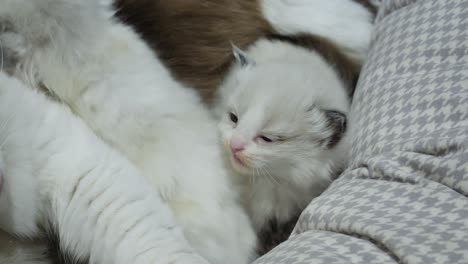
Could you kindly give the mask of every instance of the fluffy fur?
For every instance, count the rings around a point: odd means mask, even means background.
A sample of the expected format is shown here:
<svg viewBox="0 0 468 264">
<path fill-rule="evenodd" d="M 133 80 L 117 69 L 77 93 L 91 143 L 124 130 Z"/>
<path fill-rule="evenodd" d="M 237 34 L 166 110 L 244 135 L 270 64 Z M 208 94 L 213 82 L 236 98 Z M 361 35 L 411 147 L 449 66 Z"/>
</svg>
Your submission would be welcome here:
<svg viewBox="0 0 468 264">
<path fill-rule="evenodd" d="M 48 259 L 46 254 L 47 250 L 44 243 L 28 241 L 20 241 L 16 239 L 8 234 L 0 231 L 0 264 L 51 264 L 50 260 Z"/>
<path fill-rule="evenodd" d="M 15 42 L 22 44 L 7 48 L 16 50 L 18 65 L 12 73 L 34 87 L 41 86 L 57 99 L 70 107 L 71 111 L 80 117 L 105 141 L 127 157 L 159 191 L 162 197 L 171 207 L 177 221 L 183 228 L 184 234 L 194 248 L 211 263 L 247 263 L 252 257 L 255 241 L 255 236 L 246 214 L 237 200 L 237 192 L 230 182 L 217 142 L 216 124 L 202 104 L 196 93 L 175 81 L 153 53 L 130 28 L 111 19 L 113 11 L 107 4 L 90 0 L 1 0 L 0 19 L 11 24 L 11 31 L 2 33 L 0 40 L 5 43 Z M 94 151 L 91 145 L 79 146 L 90 152 Z M 74 231 L 62 229 L 64 237 Z M 73 247 L 80 256 L 87 252 L 79 252 L 80 247 Z M 31 215 L 35 211 L 27 210 Z"/>
<path fill-rule="evenodd" d="M 362 63 L 366 56 L 370 41 L 370 36 L 373 26 L 373 14 L 366 6 L 357 2 L 362 2 L 369 6 L 371 6 L 364 0 L 355 1 L 349 0 L 261 0 L 261 9 L 264 16 L 276 30 L 280 34 L 308 33 L 325 37 L 341 47 L 346 51 L 348 55 Z"/>
<path fill-rule="evenodd" d="M 311 200 L 326 188 L 345 161 L 346 143 L 343 138 L 346 127 L 346 116 L 350 103 L 347 85 L 325 58 L 315 51 L 280 40 L 260 40 L 245 53 L 236 49 L 235 54 L 239 62 L 234 66 L 220 90 L 220 98 L 215 111 L 221 120 L 219 126 L 223 143 L 243 191 L 244 204 L 253 222 L 255 229 L 259 234 L 273 220 L 280 224 L 289 222 L 292 217 L 296 217 Z"/>
<path fill-rule="evenodd" d="M 273 34 L 292 35 L 303 33 L 317 35 L 331 39 L 334 43 L 343 47 L 359 64 L 364 60 L 373 24 L 373 14 L 359 2 L 368 4 L 366 0 L 252 0 L 176 0 L 166 1 L 144 0 L 117 0 L 115 5 L 118 11 L 117 15 L 121 20 L 135 28 L 157 53 L 176 78 L 198 90 L 206 102 L 211 103 L 218 88 L 230 68 L 233 58 L 231 54 L 231 42 L 242 48 L 246 48 L 259 40 Z"/>
<path fill-rule="evenodd" d="M 222 81 L 225 73 L 229 68 L 232 59 L 230 41 L 234 42 L 241 47 L 247 46 L 259 38 L 274 31 L 267 21 L 262 16 L 258 0 L 174 0 L 166 1 L 144 0 L 116 0 L 117 16 L 124 22 L 134 27 L 159 55 L 162 60 L 169 68 L 177 79 L 197 89 L 206 102 L 211 102 L 215 91 Z"/>
<path fill-rule="evenodd" d="M 102 142 L 86 125 L 63 106 L 52 102 L 44 96 L 25 86 L 17 80 L 0 73 L 0 129 L 2 169 L 5 178 L 4 187 L 0 195 L 0 228 L 19 237 L 26 238 L 40 238 L 44 230 L 49 228 L 59 231 L 62 250 L 74 252 L 76 259 L 89 258 L 90 263 L 108 264 L 149 263 L 169 263 L 173 261 L 179 263 L 205 263 L 188 245 L 169 208 L 162 202 L 155 189 L 145 181 L 134 166 L 114 150 Z M 14 242 L 7 253 L 1 255 L 0 262 L 11 260 L 20 261 L 31 257 L 30 263 L 44 263 L 41 247 L 20 242 Z M 5 234 L 1 234 L 2 239 L 6 239 Z"/>
</svg>

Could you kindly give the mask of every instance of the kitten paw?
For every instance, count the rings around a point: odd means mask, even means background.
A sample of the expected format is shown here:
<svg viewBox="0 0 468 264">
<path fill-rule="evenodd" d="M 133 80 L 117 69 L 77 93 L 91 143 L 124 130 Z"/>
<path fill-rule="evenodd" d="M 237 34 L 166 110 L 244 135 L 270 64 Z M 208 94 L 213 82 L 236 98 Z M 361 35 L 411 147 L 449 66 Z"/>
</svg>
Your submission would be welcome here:
<svg viewBox="0 0 468 264">
<path fill-rule="evenodd" d="M 20 60 L 26 53 L 25 43 L 21 35 L 17 34 L 14 30 L 13 26 L 8 22 L 0 21 L 0 72 L 5 72 L 12 75 L 19 64 Z"/>
</svg>

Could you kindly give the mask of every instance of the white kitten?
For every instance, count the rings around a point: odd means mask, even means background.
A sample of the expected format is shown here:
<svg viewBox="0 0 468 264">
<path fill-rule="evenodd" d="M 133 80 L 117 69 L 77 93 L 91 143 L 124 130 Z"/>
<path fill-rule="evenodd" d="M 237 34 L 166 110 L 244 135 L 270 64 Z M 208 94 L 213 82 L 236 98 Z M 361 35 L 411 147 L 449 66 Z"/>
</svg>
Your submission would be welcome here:
<svg viewBox="0 0 468 264">
<path fill-rule="evenodd" d="M 234 52 L 239 63 L 234 65 L 220 90 L 220 99 L 217 105 L 216 112 L 221 119 L 219 128 L 228 155 L 242 187 L 244 203 L 258 233 L 271 220 L 285 222 L 297 214 L 330 183 L 337 170 L 344 163 L 345 142 L 342 138 L 346 127 L 346 114 L 349 109 L 349 92 L 333 67 L 316 52 L 281 41 L 260 40 L 245 53 L 236 48 Z"/>
<path fill-rule="evenodd" d="M 15 51 L 19 65 L 14 71 L 15 75 L 34 86 L 41 86 L 48 90 L 59 100 L 68 105 L 75 114 L 79 116 L 102 138 L 132 161 L 159 191 L 172 209 L 178 222 L 183 227 L 185 236 L 198 251 L 212 263 L 247 263 L 252 257 L 255 244 L 255 236 L 248 218 L 238 201 L 238 195 L 228 176 L 219 148 L 215 122 L 201 103 L 195 91 L 184 87 L 173 79 L 167 70 L 138 36 L 128 27 L 111 19 L 112 9 L 107 5 L 98 6 L 96 0 L 0 0 L 0 19 L 10 23 L 12 30 L 3 33 L 0 38 L 5 43 L 20 43 L 8 48 Z"/>
<path fill-rule="evenodd" d="M 205 263 L 188 245 L 169 208 L 132 164 L 98 138 L 81 120 L 77 118 L 66 108 L 49 100 L 43 95 L 38 93 L 0 72 L 0 140 L 1 144 L 0 157 L 4 181 L 3 188 L 0 193 L 0 229 L 20 237 L 30 238 L 41 237 L 43 229 L 51 228 L 59 233 L 63 250 L 74 253 L 77 259 L 89 258 L 90 264 L 167 263 Z M 4 263 L 12 259 L 20 261 L 28 257 L 41 257 L 38 246 L 22 243 L 12 247 L 17 250 L 6 255 L 1 251 L 0 262 Z M 44 263 L 39 259 L 30 263 Z"/>
<path fill-rule="evenodd" d="M 261 0 L 261 9 L 264 16 L 280 34 L 289 34 L 308 33 L 325 37 L 329 39 L 344 49 L 343 51 L 353 58 L 360 62 L 364 61 L 369 47 L 371 33 L 373 29 L 373 14 L 361 4 L 358 3 L 354 0 Z"/>
</svg>

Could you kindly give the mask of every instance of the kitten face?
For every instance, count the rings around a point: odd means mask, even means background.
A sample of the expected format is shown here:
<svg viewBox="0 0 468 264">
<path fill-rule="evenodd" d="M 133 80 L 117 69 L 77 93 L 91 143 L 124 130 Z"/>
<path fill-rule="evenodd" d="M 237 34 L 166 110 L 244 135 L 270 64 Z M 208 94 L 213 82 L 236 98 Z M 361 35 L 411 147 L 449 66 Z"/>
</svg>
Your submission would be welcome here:
<svg viewBox="0 0 468 264">
<path fill-rule="evenodd" d="M 342 88 L 336 77 L 330 77 L 319 69 L 304 70 L 305 65 L 283 64 L 248 64 L 246 59 L 242 59 L 242 63 L 235 67 L 221 89 L 221 107 L 217 109 L 220 116 L 219 128 L 225 148 L 229 155 L 234 169 L 243 174 L 254 175 L 263 175 L 274 174 L 281 177 L 287 177 L 291 174 L 291 170 L 308 170 L 307 165 L 314 160 L 322 160 L 341 138 L 345 130 L 347 103 L 339 95 L 336 101 L 332 94 Z"/>
</svg>

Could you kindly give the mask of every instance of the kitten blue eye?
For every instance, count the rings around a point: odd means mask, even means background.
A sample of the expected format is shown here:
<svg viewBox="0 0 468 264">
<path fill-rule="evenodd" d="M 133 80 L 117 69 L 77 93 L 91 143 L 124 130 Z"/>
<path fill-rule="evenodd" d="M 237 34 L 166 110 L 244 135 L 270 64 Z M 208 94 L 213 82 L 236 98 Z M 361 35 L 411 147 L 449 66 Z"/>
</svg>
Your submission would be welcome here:
<svg viewBox="0 0 468 264">
<path fill-rule="evenodd" d="M 234 113 L 230 112 L 229 115 L 230 119 L 233 123 L 237 123 L 238 122 L 238 118 Z"/>
<path fill-rule="evenodd" d="M 273 140 L 272 139 L 265 136 L 260 136 L 261 139 L 266 142 L 269 143 L 273 142 Z"/>
</svg>

